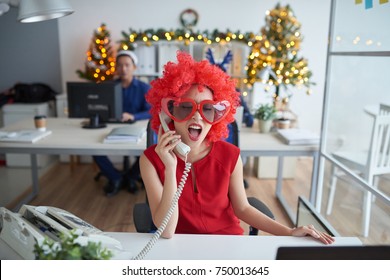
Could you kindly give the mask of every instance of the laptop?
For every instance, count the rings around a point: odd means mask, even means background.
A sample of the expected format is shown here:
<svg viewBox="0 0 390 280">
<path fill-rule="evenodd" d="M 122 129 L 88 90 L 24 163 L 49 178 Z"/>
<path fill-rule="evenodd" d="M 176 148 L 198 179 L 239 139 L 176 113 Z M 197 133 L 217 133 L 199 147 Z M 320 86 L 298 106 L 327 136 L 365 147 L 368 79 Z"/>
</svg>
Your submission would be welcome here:
<svg viewBox="0 0 390 280">
<path fill-rule="evenodd" d="M 390 260 L 390 245 L 372 245 L 368 246 L 332 246 L 290 247 L 279 247 L 277 251 L 276 260 Z"/>
<path fill-rule="evenodd" d="M 390 260 L 390 245 L 372 245 L 370 246 L 304 246 L 278 247 L 276 258 L 278 260 Z M 299 227 L 299 226 L 311 224 L 321 231 L 327 232 L 330 235 L 335 237 L 340 236 L 338 233 L 322 215 L 318 213 L 311 203 L 303 197 L 299 196 L 298 199 L 297 215 L 296 226 Z"/>
<path fill-rule="evenodd" d="M 295 226 L 297 227 L 307 225 L 314 225 L 316 229 L 325 232 L 334 237 L 340 236 L 339 234 L 331 225 L 321 214 L 317 212 L 313 205 L 305 198 L 301 196 L 298 197 L 297 214 L 296 222 Z"/>
</svg>

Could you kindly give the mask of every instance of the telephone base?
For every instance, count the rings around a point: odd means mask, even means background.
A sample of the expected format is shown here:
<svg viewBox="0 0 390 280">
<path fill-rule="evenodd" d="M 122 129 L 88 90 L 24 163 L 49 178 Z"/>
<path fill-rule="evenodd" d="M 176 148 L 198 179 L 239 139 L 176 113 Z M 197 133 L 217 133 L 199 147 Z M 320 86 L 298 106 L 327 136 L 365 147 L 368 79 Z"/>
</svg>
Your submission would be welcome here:
<svg viewBox="0 0 390 280">
<path fill-rule="evenodd" d="M 70 230 L 77 230 L 80 234 L 76 241 L 82 245 L 86 245 L 90 242 L 101 243 L 102 247 L 110 250 L 113 254 L 113 259 L 118 259 L 131 258 L 131 253 L 123 250 L 122 245 L 119 241 L 107 235 L 103 232 L 70 213 L 64 210 L 52 207 L 35 206 L 23 205 L 18 214 L 14 213 L 4 207 L 0 207 L 0 239 L 16 252 L 21 258 L 31 260 L 35 259 L 34 248 L 36 243 L 40 244 L 44 241 L 45 237 L 55 241 L 59 241 L 61 233 L 70 234 Z"/>
<path fill-rule="evenodd" d="M 38 242 L 43 242 L 44 237 L 35 230 L 27 225 L 25 221 L 22 219 L 20 214 L 12 212 L 5 208 L 1 208 L 0 211 L 1 223 L 1 227 L 0 238 L 10 247 L 23 259 L 35 259 L 34 250 L 34 245 Z"/>
</svg>

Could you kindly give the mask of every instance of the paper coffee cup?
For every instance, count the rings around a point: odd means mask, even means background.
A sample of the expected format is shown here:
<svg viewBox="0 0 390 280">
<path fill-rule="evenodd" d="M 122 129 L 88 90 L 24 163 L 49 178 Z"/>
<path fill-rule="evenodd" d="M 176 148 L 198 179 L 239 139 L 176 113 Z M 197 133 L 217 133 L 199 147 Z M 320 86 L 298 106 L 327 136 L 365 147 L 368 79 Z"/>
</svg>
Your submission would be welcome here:
<svg viewBox="0 0 390 280">
<path fill-rule="evenodd" d="M 38 115 L 34 117 L 34 121 L 36 129 L 38 129 L 40 131 L 46 131 L 46 116 L 42 115 Z"/>
</svg>

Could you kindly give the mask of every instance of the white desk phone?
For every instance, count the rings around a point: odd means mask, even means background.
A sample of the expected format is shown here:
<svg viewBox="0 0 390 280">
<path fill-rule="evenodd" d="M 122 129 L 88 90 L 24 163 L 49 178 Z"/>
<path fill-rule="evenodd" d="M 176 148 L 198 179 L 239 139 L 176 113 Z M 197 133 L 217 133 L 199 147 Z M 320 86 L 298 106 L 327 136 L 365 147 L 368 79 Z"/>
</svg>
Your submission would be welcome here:
<svg viewBox="0 0 390 280">
<path fill-rule="evenodd" d="M 113 238 L 108 236 L 102 231 L 76 216 L 64 210 L 55 207 L 23 205 L 17 214 L 3 207 L 0 208 L 0 237 L 24 259 L 35 259 L 34 250 L 34 244 L 43 242 L 46 236 L 58 242 L 61 233 L 66 233 L 74 229 L 81 230 L 81 234 L 77 241 L 82 245 L 90 242 L 101 242 L 103 246 L 110 250 L 119 255 L 130 255 L 129 252 L 124 252 L 120 242 Z M 164 230 L 177 204 L 192 164 L 186 162 L 186 166 L 184 171 L 176 193 L 172 201 L 172 205 L 162 223 L 144 249 L 132 259 L 142 259 L 152 247 L 159 238 Z M 190 147 L 183 143 L 179 143 L 174 149 L 185 158 L 190 151 Z M 160 122 L 165 132 L 169 130 L 168 126 L 165 120 L 168 116 L 161 112 L 160 115 Z"/>
<path fill-rule="evenodd" d="M 34 245 L 43 241 L 45 237 L 49 237 L 55 241 L 59 241 L 60 233 L 66 233 L 74 229 L 81 231 L 80 235 L 76 241 L 82 245 L 86 245 L 89 241 L 94 242 L 101 242 L 102 246 L 112 251 L 114 255 L 122 250 L 121 243 L 115 239 L 104 234 L 105 233 L 76 216 L 64 210 L 58 208 L 45 206 L 37 206 L 23 205 L 17 214 L 3 207 L 0 208 L 0 238 L 18 253 L 23 259 L 35 259 L 34 250 Z"/>
<path fill-rule="evenodd" d="M 175 148 L 178 153 L 183 156 L 186 157 L 187 155 L 190 151 L 190 147 L 182 142 L 180 142 Z M 167 121 L 169 118 L 164 112 L 160 112 L 159 116 L 162 127 L 164 131 L 165 132 L 169 131 L 169 128 L 167 124 Z"/>
</svg>

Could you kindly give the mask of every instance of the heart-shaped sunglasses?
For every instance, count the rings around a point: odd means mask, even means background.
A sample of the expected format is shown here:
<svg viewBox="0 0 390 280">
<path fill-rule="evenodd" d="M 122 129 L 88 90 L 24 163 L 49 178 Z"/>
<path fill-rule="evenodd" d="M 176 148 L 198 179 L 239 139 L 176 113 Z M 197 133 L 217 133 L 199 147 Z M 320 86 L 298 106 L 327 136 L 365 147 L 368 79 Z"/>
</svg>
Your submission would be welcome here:
<svg viewBox="0 0 390 280">
<path fill-rule="evenodd" d="M 162 107 L 165 113 L 173 120 L 178 122 L 182 122 L 188 120 L 198 111 L 202 117 L 207 123 L 211 124 L 215 124 L 219 122 L 224 119 L 229 112 L 231 108 L 230 102 L 226 100 L 222 101 L 204 100 L 199 103 L 196 103 L 195 100 L 188 98 L 182 98 L 178 99 L 170 98 L 163 98 L 162 101 Z"/>
</svg>

